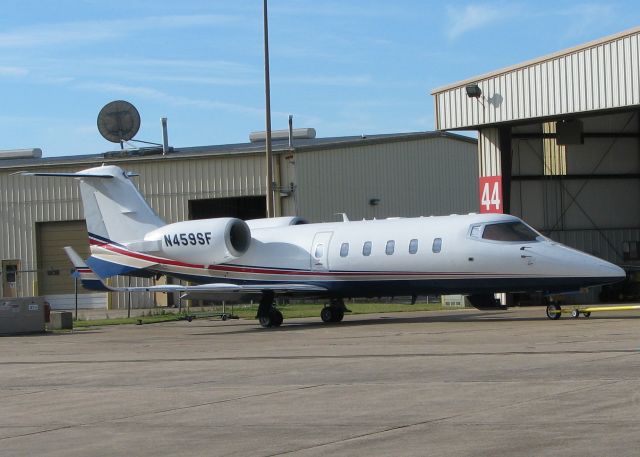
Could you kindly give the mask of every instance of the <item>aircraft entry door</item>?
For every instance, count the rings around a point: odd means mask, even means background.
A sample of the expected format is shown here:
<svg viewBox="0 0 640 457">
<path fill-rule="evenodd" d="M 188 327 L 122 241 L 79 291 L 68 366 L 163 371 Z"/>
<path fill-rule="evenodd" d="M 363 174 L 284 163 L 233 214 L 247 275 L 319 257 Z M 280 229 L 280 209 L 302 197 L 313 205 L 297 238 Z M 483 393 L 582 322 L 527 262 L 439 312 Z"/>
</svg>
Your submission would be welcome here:
<svg viewBox="0 0 640 457">
<path fill-rule="evenodd" d="M 318 232 L 314 237 L 310 252 L 311 256 L 311 262 L 310 269 L 313 271 L 325 271 L 329 270 L 329 261 L 328 257 L 329 251 L 329 245 L 333 232 Z"/>
</svg>

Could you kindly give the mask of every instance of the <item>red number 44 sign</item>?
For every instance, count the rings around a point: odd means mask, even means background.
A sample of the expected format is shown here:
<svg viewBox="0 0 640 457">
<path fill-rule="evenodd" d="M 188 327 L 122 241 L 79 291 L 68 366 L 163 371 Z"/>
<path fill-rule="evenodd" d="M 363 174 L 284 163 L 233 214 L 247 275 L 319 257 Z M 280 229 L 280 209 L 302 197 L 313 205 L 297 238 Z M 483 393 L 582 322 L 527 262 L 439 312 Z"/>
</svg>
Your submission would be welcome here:
<svg viewBox="0 0 640 457">
<path fill-rule="evenodd" d="M 503 213 L 502 199 L 501 176 L 487 176 L 479 178 L 480 188 L 480 213 Z"/>
</svg>

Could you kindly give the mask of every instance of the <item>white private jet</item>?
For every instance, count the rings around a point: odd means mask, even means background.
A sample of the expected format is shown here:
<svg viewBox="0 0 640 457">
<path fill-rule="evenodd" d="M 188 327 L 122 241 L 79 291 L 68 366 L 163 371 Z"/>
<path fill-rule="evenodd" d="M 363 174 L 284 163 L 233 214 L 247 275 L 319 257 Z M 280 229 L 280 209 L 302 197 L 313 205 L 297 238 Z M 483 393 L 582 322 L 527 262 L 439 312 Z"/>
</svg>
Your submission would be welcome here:
<svg viewBox="0 0 640 457">
<path fill-rule="evenodd" d="M 626 272 L 617 266 L 545 238 L 517 217 L 499 214 L 478 214 L 354 221 L 307 224 L 297 216 L 244 221 L 233 218 L 195 220 L 166 224 L 152 210 L 131 180 L 132 175 L 115 166 L 101 166 L 73 173 L 21 173 L 25 175 L 73 177 L 79 180 L 91 251 L 86 263 L 70 248 L 66 249 L 86 288 L 115 291 L 179 292 L 188 298 L 225 299 L 260 296 L 258 318 L 262 327 L 279 327 L 284 319 L 274 304 L 275 296 L 324 297 L 331 303 L 320 312 L 324 322 L 341 322 L 345 313 L 344 297 L 411 296 L 433 294 L 466 294 L 477 309 L 498 309 L 500 305 L 494 298 L 494 292 L 527 292 L 562 293 L 623 280 Z M 157 285 L 145 287 L 109 287 L 101 279 L 116 275 L 146 275 L 151 276 L 168 275 L 197 285 Z"/>
</svg>

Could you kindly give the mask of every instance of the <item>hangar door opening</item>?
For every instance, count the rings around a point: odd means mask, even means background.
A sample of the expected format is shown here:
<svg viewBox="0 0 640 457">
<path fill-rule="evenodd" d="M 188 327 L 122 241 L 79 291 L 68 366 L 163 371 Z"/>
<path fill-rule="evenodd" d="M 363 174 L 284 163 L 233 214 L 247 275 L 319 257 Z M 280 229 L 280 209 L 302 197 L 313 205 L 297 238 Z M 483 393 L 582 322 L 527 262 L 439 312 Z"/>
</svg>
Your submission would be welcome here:
<svg viewBox="0 0 640 457">
<path fill-rule="evenodd" d="M 83 259 L 89 256 L 88 237 L 85 220 L 77 221 L 48 222 L 36 223 L 36 233 L 37 239 L 36 243 L 38 271 L 38 294 L 43 295 L 51 295 L 74 294 L 75 280 L 70 274 L 73 268 L 63 249 L 66 245 L 74 248 Z M 78 286 L 78 294 L 91 292 Z"/>
<path fill-rule="evenodd" d="M 245 220 L 261 218 L 266 218 L 266 196 L 244 196 L 242 197 L 235 197 L 192 200 L 189 201 L 189 219 L 202 219 L 224 217 L 233 217 Z"/>
</svg>

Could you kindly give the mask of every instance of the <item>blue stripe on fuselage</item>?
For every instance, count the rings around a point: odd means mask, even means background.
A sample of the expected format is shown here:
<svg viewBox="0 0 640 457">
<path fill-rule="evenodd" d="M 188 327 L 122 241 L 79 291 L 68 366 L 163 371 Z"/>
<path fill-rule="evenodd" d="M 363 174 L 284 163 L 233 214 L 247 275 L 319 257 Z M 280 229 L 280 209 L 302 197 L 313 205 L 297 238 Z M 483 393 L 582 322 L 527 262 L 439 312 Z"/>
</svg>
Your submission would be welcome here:
<svg viewBox="0 0 640 457">
<path fill-rule="evenodd" d="M 140 270 L 139 268 L 132 267 L 108 261 L 91 256 L 86 261 L 87 265 L 99 276 L 103 278 L 119 275 L 125 275 L 132 272 Z"/>
</svg>

